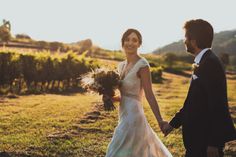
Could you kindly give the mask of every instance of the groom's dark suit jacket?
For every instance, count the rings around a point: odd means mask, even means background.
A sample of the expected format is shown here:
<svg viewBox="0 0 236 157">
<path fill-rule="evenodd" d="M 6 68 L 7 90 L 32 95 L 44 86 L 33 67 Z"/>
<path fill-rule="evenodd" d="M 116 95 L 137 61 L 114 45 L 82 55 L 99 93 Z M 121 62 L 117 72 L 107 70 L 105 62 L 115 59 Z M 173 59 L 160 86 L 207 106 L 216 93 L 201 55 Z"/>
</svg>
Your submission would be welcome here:
<svg viewBox="0 0 236 157">
<path fill-rule="evenodd" d="M 196 149 L 206 148 L 208 146 L 216 146 L 221 147 L 227 142 L 236 139 L 236 133 L 229 111 L 228 106 L 227 93 L 226 78 L 224 69 L 220 61 L 212 51 L 208 50 L 203 56 L 199 64 L 199 67 L 194 70 L 194 74 L 199 78 L 192 80 L 189 89 L 183 108 L 179 111 L 171 121 L 169 124 L 175 128 L 182 126 L 183 138 L 185 147 L 187 150 Z"/>
</svg>

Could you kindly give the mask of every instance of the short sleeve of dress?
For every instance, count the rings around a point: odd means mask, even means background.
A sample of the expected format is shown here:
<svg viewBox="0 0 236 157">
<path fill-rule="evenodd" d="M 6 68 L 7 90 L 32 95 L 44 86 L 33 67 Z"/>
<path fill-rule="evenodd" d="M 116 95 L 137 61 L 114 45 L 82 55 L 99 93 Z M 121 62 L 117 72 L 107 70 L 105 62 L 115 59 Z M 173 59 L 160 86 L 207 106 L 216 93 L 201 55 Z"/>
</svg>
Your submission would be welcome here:
<svg viewBox="0 0 236 157">
<path fill-rule="evenodd" d="M 148 66 L 146 67 L 150 67 L 149 62 L 144 58 L 142 58 L 142 60 L 140 62 L 139 68 L 142 68 Z"/>
</svg>

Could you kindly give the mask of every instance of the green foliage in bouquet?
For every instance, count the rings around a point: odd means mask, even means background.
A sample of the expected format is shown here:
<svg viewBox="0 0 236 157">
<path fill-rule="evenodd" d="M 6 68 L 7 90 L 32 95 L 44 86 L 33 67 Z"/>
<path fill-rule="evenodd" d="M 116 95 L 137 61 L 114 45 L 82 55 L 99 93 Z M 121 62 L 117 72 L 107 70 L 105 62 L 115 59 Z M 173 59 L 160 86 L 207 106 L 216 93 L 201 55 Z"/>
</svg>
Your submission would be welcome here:
<svg viewBox="0 0 236 157">
<path fill-rule="evenodd" d="M 115 94 L 115 90 L 118 89 L 118 88 L 120 84 L 120 78 L 119 74 L 115 71 L 103 69 L 95 69 L 97 70 L 88 73 L 82 76 L 82 86 L 86 89 L 99 93 L 101 95 L 105 95 L 109 97 L 109 99 L 103 99 L 104 105 L 104 109 L 107 111 L 111 111 L 115 109 L 115 107 L 111 99 Z"/>
</svg>

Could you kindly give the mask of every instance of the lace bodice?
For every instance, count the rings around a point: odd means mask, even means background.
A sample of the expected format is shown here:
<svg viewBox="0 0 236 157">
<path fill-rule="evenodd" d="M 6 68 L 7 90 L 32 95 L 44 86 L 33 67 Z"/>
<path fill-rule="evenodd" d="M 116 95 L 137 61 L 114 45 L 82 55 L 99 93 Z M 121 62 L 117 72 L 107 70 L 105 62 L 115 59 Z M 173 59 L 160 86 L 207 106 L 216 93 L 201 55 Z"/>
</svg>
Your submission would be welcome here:
<svg viewBox="0 0 236 157">
<path fill-rule="evenodd" d="M 145 58 L 141 57 L 129 71 L 126 75 L 121 82 L 121 87 L 120 89 L 121 95 L 131 96 L 136 98 L 140 100 L 142 95 L 143 91 L 141 84 L 141 79 L 138 77 L 137 73 L 141 67 L 149 66 L 149 64 L 147 60 Z M 127 64 L 127 60 L 126 60 L 122 62 L 118 65 L 118 71 L 120 75 L 122 74 Z"/>
</svg>

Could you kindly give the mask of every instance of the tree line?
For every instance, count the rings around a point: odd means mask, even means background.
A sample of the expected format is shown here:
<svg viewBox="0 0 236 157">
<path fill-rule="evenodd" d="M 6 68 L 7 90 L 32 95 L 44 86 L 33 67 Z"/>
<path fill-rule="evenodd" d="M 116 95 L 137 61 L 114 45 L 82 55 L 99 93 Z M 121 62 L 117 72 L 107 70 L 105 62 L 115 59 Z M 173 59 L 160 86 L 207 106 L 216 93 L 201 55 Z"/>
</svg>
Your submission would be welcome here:
<svg viewBox="0 0 236 157">
<path fill-rule="evenodd" d="M 0 52 L 0 91 L 3 93 L 7 91 L 14 93 L 30 92 L 35 91 L 43 92 L 48 91 L 57 91 L 80 87 L 79 80 L 78 78 L 83 74 L 99 66 L 94 60 L 80 56 L 73 52 L 68 52 L 64 54 L 57 54 L 53 55 L 49 53 L 29 53 L 5 52 Z"/>
</svg>

